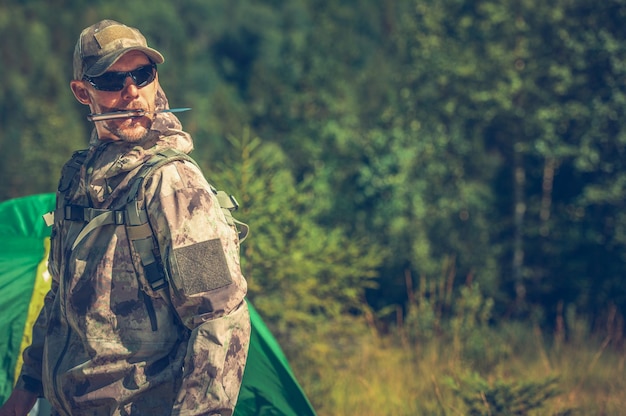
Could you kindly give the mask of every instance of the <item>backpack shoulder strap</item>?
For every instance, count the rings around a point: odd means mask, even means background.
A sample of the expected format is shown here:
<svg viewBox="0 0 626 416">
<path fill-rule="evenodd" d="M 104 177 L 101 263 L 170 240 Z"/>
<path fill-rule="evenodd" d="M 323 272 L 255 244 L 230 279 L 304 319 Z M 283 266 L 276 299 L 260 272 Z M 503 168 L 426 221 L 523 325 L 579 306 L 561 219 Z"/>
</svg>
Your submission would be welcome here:
<svg viewBox="0 0 626 416">
<path fill-rule="evenodd" d="M 68 191 L 73 183 L 86 159 L 88 153 L 88 149 L 82 149 L 84 150 L 79 150 L 73 153 L 69 161 L 65 163 L 62 169 L 58 187 L 58 192 L 64 193 Z"/>
<path fill-rule="evenodd" d="M 177 160 L 188 161 L 199 167 L 195 160 L 185 153 L 174 149 L 168 148 L 157 153 L 149 160 L 144 164 L 131 185 L 131 191 L 128 193 L 129 197 L 128 203 L 136 200 L 143 184 L 152 174 L 157 169 L 164 165 Z M 219 191 L 210 184 L 212 191 L 216 196 L 221 209 L 224 214 L 226 221 L 237 229 L 240 243 L 242 242 L 249 236 L 249 226 L 246 224 L 234 218 L 232 213 L 238 209 L 239 205 L 234 196 L 223 191 Z"/>
<path fill-rule="evenodd" d="M 131 183 L 125 210 L 125 222 L 128 239 L 141 261 L 146 279 L 154 292 L 161 293 L 162 298 L 169 301 L 169 297 L 161 292 L 167 287 L 168 282 L 161 259 L 157 241 L 150 225 L 147 210 L 138 199 L 139 194 L 146 180 L 160 167 L 177 160 L 188 161 L 197 164 L 191 157 L 184 153 L 171 149 L 166 149 L 152 156 L 148 161 L 143 164 Z"/>
<path fill-rule="evenodd" d="M 141 166 L 139 171 L 132 180 L 129 186 L 128 198 L 127 203 L 136 200 L 145 181 L 159 168 L 169 163 L 176 161 L 188 161 L 198 166 L 195 160 L 185 153 L 171 148 L 166 148 L 155 154 Z"/>
<path fill-rule="evenodd" d="M 57 216 L 64 219 L 67 216 L 65 207 L 67 206 L 67 202 L 71 196 L 73 188 L 75 188 L 79 177 L 80 170 L 86 159 L 88 153 L 88 149 L 85 149 L 74 152 L 70 160 L 66 162 L 61 171 L 61 177 L 58 184 L 57 192 L 58 192 L 55 210 L 47 213 L 43 217 L 47 226 L 52 226 L 54 222 L 54 217 Z"/>
</svg>

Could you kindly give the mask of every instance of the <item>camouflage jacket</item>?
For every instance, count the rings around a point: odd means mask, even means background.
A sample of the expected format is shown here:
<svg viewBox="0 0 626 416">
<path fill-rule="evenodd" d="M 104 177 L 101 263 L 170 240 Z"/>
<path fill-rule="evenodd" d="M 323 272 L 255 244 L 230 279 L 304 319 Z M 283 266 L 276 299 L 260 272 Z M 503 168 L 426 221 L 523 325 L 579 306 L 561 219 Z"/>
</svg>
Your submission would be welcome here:
<svg viewBox="0 0 626 416">
<path fill-rule="evenodd" d="M 236 230 L 227 223 L 214 195 L 200 170 L 192 162 L 175 161 L 158 168 L 140 191 L 140 199 L 145 205 L 152 230 L 158 241 L 159 254 L 169 277 L 168 300 L 149 286 L 139 258 L 132 248 L 124 225 L 108 224 L 93 229 L 72 249 L 73 244 L 85 223 L 65 220 L 62 215 L 55 215 L 48 266 L 54 282 L 33 331 L 33 344 L 24 352 L 24 364 L 17 387 L 39 392 L 49 400 L 57 413 L 63 415 L 231 415 L 236 404 L 248 350 L 250 326 L 245 297 L 247 286 L 239 264 L 239 242 Z M 63 202 L 63 193 L 57 194 L 57 209 L 68 203 L 99 209 L 122 209 L 128 197 L 129 183 L 142 164 L 158 151 L 169 147 L 189 153 L 193 146 L 191 137 L 181 130 L 177 119 L 172 114 L 162 113 L 157 116 L 147 139 L 140 144 L 115 141 L 99 143 L 94 136 L 79 174 L 65 179 L 74 189 Z"/>
</svg>

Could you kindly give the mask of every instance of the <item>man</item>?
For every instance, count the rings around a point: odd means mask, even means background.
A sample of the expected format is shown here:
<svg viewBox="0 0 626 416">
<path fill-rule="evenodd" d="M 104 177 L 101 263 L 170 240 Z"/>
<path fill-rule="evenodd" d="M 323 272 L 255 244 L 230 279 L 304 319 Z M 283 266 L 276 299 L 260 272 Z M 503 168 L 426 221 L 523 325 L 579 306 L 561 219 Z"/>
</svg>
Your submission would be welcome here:
<svg viewBox="0 0 626 416">
<path fill-rule="evenodd" d="M 88 151 L 78 152 L 64 168 L 60 181 L 51 239 L 49 269 L 54 281 L 33 331 L 33 344 L 25 351 L 22 371 L 14 391 L 0 411 L 0 415 L 26 415 L 40 396 L 50 401 L 54 413 L 62 415 L 231 415 L 237 400 L 249 344 L 250 324 L 245 298 L 247 286 L 239 265 L 239 239 L 235 228 L 223 213 L 215 194 L 195 164 L 184 157 L 164 164 L 144 178 L 141 172 L 154 155 L 171 149 L 183 154 L 192 151 L 193 142 L 172 113 L 160 111 L 170 108 L 159 83 L 157 65 L 165 60 L 159 52 L 147 46 L 144 36 L 136 29 L 106 19 L 83 30 L 75 47 L 71 89 L 77 100 L 89 107 L 95 124 Z"/>
</svg>

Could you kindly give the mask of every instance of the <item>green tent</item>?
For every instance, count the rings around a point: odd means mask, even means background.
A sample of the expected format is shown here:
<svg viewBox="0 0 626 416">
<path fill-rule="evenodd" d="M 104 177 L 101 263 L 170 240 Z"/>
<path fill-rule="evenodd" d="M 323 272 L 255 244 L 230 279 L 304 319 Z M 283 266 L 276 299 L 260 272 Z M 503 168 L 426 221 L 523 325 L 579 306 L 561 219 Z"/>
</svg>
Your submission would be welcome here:
<svg viewBox="0 0 626 416">
<path fill-rule="evenodd" d="M 0 352 L 1 356 L 0 381 L 0 404 L 7 399 L 14 384 L 16 373 L 21 365 L 20 351 L 30 342 L 30 328 L 41 306 L 42 299 L 49 286 L 45 263 L 50 228 L 46 227 L 41 215 L 54 208 L 54 194 L 41 194 L 7 201 L 0 203 L 0 294 Z M 313 408 L 296 380 L 280 347 L 249 301 L 252 329 L 249 357 L 235 416 L 253 415 L 280 416 L 295 415 L 300 416 L 315 415 Z"/>
</svg>

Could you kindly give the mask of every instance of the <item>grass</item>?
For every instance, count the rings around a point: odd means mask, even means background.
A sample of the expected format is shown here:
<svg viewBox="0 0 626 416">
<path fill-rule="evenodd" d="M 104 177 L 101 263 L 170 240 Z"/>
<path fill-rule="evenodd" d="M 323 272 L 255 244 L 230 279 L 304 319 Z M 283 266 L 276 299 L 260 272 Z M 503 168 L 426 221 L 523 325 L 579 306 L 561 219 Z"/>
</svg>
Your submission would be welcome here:
<svg viewBox="0 0 626 416">
<path fill-rule="evenodd" d="M 453 387 L 454 381 L 469 381 L 476 370 L 458 355 L 451 343 L 436 338 L 424 344 L 408 346 L 396 335 L 381 337 L 374 334 L 361 336 L 349 355 L 342 357 L 340 366 L 332 365 L 316 370 L 317 382 L 324 387 L 311 389 L 324 394 L 310 397 L 319 416 L 446 415 L 462 415 L 471 414 L 467 405 Z M 516 339 L 509 339 L 512 353 L 477 376 L 491 386 L 529 382 L 539 382 L 551 376 L 556 378 L 556 396 L 544 399 L 540 408 L 516 414 L 543 415 L 620 415 L 626 410 L 626 378 L 624 372 L 624 356 L 609 345 L 592 340 L 586 344 L 570 343 L 548 348 L 531 328 L 522 328 L 518 325 L 515 329 Z M 306 392 L 310 390 L 304 380 L 312 381 L 301 369 L 299 376 Z M 480 414 L 514 414 L 503 412 L 497 413 L 485 406 Z M 327 363 L 332 364 L 336 359 L 327 359 Z"/>
<path fill-rule="evenodd" d="M 456 296 L 441 296 L 436 293 L 417 292 L 411 299 L 405 321 L 398 320 L 393 328 L 382 335 L 371 318 L 368 325 L 355 323 L 335 325 L 329 322 L 298 342 L 297 356 L 288 353 L 296 374 L 320 416 L 485 415 L 613 415 L 626 414 L 626 340 L 623 334 L 623 319 L 611 313 L 601 336 L 590 334 L 586 322 L 570 313 L 566 313 L 554 333 L 547 336 L 535 325 L 522 322 L 504 322 L 496 327 L 490 321 L 492 302 L 483 296 L 476 285 L 463 287 Z"/>
</svg>

